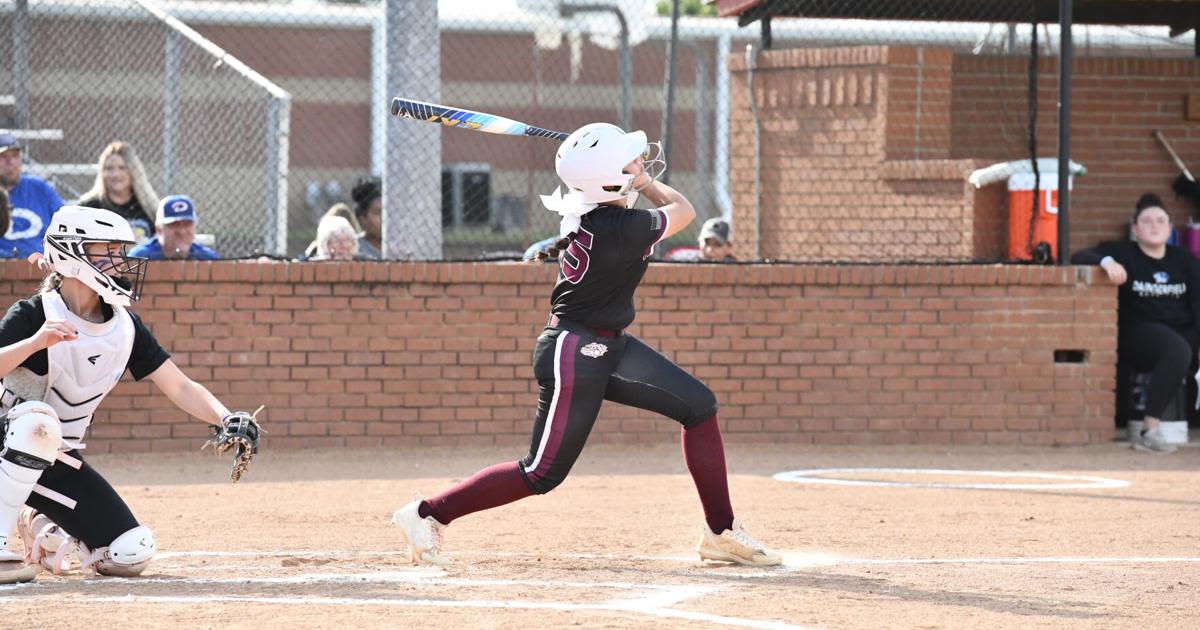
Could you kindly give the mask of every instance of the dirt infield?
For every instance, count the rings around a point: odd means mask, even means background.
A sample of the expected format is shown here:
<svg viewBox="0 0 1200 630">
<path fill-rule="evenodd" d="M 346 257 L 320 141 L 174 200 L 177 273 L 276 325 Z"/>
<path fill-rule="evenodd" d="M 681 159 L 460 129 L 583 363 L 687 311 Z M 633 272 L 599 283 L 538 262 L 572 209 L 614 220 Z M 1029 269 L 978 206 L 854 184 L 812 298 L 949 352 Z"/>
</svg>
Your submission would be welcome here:
<svg viewBox="0 0 1200 630">
<path fill-rule="evenodd" d="M 693 552 L 701 519 L 697 499 L 676 448 L 626 449 L 603 444 L 587 449 L 570 479 L 554 493 L 460 520 L 447 529 L 447 552 L 455 564 L 445 569 L 411 566 L 388 522 L 391 512 L 417 492 L 432 493 L 488 464 L 518 456 L 519 449 L 264 452 L 241 485 L 227 484 L 228 461 L 197 455 L 94 456 L 88 459 L 117 485 L 142 521 L 157 531 L 160 553 L 144 577 L 133 580 L 41 576 L 36 584 L 1 588 L 4 627 L 66 627 L 101 618 L 105 626 L 137 628 L 502 628 L 520 627 L 983 628 L 1008 627 L 1105 628 L 1200 628 L 1200 449 L 1188 448 L 1168 457 L 1139 454 L 1114 444 L 1066 449 L 730 446 L 734 507 L 752 533 L 785 553 L 785 566 L 768 570 L 702 564 Z M 790 482 L 771 477 L 786 470 L 870 468 L 817 474 L 843 484 Z M 987 476 L 970 471 L 1009 471 L 1016 475 Z M 995 489 L 960 487 L 1000 483 Z M 960 471 L 934 474 L 913 468 Z"/>
</svg>

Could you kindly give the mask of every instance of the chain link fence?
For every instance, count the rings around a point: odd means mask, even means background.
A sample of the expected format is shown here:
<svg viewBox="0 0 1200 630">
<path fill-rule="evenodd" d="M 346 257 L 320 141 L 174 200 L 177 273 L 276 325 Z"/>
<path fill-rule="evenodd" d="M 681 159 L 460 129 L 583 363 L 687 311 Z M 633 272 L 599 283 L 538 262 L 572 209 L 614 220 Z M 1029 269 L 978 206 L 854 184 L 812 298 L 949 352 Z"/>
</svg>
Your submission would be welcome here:
<svg viewBox="0 0 1200 630">
<path fill-rule="evenodd" d="M 47 179 L 69 204 L 97 185 L 101 151 L 114 140 L 129 143 L 143 164 L 150 189 L 162 197 L 185 193 L 196 201 L 200 241 L 210 241 L 223 256 L 236 257 L 258 252 L 284 253 L 286 246 L 289 94 L 150 2 L 101 0 L 81 2 L 23 0 L 0 5 L 0 59 L 10 60 L 0 68 L 0 93 L 11 97 L 0 126 L 17 130 L 24 139 L 24 172 Z M 152 224 L 159 199 L 137 199 Z"/>
<path fill-rule="evenodd" d="M 943 147 L 925 133 L 908 158 L 1018 159 L 1029 155 L 1031 138 L 1053 138 L 1054 77 L 1049 65 L 1039 69 L 1039 103 L 1031 110 L 1027 80 L 1034 40 L 1043 63 L 1057 54 L 1057 26 L 1031 27 L 1032 14 L 1019 19 L 1001 3 L 964 0 L 933 3 L 945 13 L 916 16 L 896 2 L 797 2 L 796 12 L 820 7 L 829 17 L 774 17 L 767 36 L 759 21 L 740 27 L 737 18 L 714 16 L 716 5 L 680 0 L 673 61 L 670 65 L 673 2 L 629 0 L 503 0 L 277 1 L 22 0 L 0 4 L 0 127 L 25 130 L 27 171 L 47 176 L 67 200 L 92 188 L 99 151 L 116 139 L 134 146 L 158 195 L 188 194 L 197 201 L 200 229 L 226 258 L 268 253 L 298 257 L 311 245 L 321 216 L 342 203 L 361 238 L 360 255 L 378 246 L 390 259 L 516 259 L 530 244 L 557 233 L 557 216 L 542 209 L 538 196 L 556 188 L 553 140 L 484 134 L 396 119 L 387 112 L 391 97 L 402 96 L 495 114 L 561 132 L 601 119 L 645 131 L 654 139 L 669 131 L 668 181 L 695 202 L 699 220 L 658 251 L 696 244 L 701 223 L 712 216 L 732 218 L 736 235 L 752 229 L 734 208 L 745 204 L 738 191 L 754 182 L 730 180 L 744 139 L 731 130 L 746 108 L 745 83 L 729 64 L 768 39 L 772 50 L 902 45 L 951 50 L 955 76 L 968 78 L 970 97 L 987 110 L 962 114 L 957 139 Z M 1076 26 L 1076 54 L 1082 57 L 1183 58 L 1194 55 L 1193 34 L 1173 37 L 1166 26 Z M 740 248 L 739 259 L 804 259 Z M 1053 141 L 1042 140 L 1039 155 L 1053 154 Z M 787 2 L 749 3 L 778 9 Z"/>
</svg>

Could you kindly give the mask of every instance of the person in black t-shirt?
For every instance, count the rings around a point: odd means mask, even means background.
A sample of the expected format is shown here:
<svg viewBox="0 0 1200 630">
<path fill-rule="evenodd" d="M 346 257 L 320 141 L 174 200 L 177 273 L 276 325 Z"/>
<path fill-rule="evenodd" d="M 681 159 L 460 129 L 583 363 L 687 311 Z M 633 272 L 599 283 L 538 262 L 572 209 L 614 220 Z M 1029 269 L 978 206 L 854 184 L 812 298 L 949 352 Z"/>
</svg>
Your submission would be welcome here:
<svg viewBox="0 0 1200 630">
<path fill-rule="evenodd" d="M 660 150 L 653 158 L 644 131 L 628 133 L 608 123 L 593 123 L 573 132 L 561 145 L 556 156 L 556 171 L 570 191 L 542 197 L 547 208 L 561 214 L 560 238 L 537 258 L 558 257 L 560 274 L 551 296 L 551 319 L 536 343 L 533 364 L 540 391 L 530 450 L 523 460 L 493 465 L 427 501 L 416 500 L 395 511 L 392 521 L 401 528 L 415 563 L 447 564 L 441 550 L 442 528 L 461 516 L 551 491 L 564 480 L 580 454 L 603 402 L 609 400 L 660 413 L 681 423 L 684 458 L 699 493 L 706 522 L 698 550 L 702 559 L 753 565 L 779 565 L 782 558 L 752 538 L 735 519 L 729 498 L 723 445 L 714 394 L 707 386 L 625 330 L 635 319 L 633 296 L 646 270 L 655 244 L 679 231 L 694 219 L 695 211 L 683 194 L 655 180 L 665 165 Z M 655 205 L 654 210 L 633 209 L 639 193 Z"/>
<path fill-rule="evenodd" d="M 44 240 L 44 254 L 30 258 L 49 274 L 37 295 L 14 303 L 0 323 L 0 437 L 0 583 L 32 580 L 39 563 L 59 574 L 77 560 L 81 569 L 128 578 L 142 573 L 156 551 L 152 530 L 140 525 L 120 496 L 82 457 L 83 441 L 97 408 L 127 370 L 137 380 L 149 378 L 178 408 L 211 425 L 220 426 L 231 412 L 203 386 L 191 380 L 177 366 L 136 314 L 126 308 L 139 297 L 147 260 L 126 255 L 135 238 L 131 227 L 112 211 L 67 205 L 55 213 Z M 14 525 L 25 546 L 25 556 L 13 554 L 6 545 Z"/>
<path fill-rule="evenodd" d="M 1164 453 L 1174 452 L 1175 447 L 1164 439 L 1160 424 L 1161 416 L 1179 385 L 1185 377 L 1200 345 L 1200 263 L 1188 250 L 1167 244 L 1171 233 L 1171 222 L 1160 198 L 1148 192 L 1138 200 L 1133 221 L 1133 231 L 1137 240 L 1106 242 L 1094 248 L 1078 252 L 1070 259 L 1073 264 L 1099 264 L 1112 282 L 1119 285 L 1118 353 L 1121 361 L 1131 363 L 1138 371 L 1151 373 L 1142 435 L 1132 437 L 1133 446 L 1140 450 Z"/>
<path fill-rule="evenodd" d="M 131 146 L 125 142 L 117 141 L 106 146 L 99 157 L 97 174 L 93 187 L 83 194 L 76 205 L 113 211 L 128 221 L 139 244 L 155 235 L 154 209 L 158 206 L 159 198 L 147 175 L 144 167 Z"/>
</svg>

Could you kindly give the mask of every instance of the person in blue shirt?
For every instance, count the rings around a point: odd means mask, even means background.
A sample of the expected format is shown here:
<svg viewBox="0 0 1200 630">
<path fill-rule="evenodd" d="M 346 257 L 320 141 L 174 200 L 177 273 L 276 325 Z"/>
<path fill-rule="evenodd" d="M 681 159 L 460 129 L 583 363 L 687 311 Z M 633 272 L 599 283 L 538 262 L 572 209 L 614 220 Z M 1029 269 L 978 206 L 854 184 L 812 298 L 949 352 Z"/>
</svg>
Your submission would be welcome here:
<svg viewBox="0 0 1200 630">
<path fill-rule="evenodd" d="M 554 235 L 531 244 L 522 255 L 522 259 L 526 261 L 530 261 L 536 258 L 538 253 L 546 250 L 554 244 L 559 239 L 559 235 Z"/>
<path fill-rule="evenodd" d="M 26 258 L 32 254 L 41 252 L 42 241 L 52 216 L 64 203 L 59 194 L 41 178 L 23 174 L 22 147 L 12 133 L 0 133 L 0 187 L 7 191 L 11 208 L 11 218 L 7 229 L 0 241 L 0 258 Z"/>
<path fill-rule="evenodd" d="M 220 258 L 217 251 L 194 242 L 197 219 L 194 201 L 190 197 L 183 195 L 173 195 L 163 198 L 157 207 L 156 225 L 157 233 L 153 238 L 138 246 L 129 252 L 130 256 L 143 257 L 154 260 L 216 260 Z"/>
</svg>

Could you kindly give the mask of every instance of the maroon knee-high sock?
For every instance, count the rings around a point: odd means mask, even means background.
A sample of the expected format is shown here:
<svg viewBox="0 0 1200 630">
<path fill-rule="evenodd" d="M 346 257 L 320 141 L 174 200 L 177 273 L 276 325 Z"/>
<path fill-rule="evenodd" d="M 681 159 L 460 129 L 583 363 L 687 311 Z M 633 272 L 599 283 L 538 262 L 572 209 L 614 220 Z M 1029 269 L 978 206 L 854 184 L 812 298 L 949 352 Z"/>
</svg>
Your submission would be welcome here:
<svg viewBox="0 0 1200 630">
<path fill-rule="evenodd" d="M 520 471 L 518 462 L 505 462 L 479 471 L 472 477 L 421 503 L 418 509 L 419 516 L 423 518 L 431 516 L 441 524 L 447 525 L 461 516 L 507 504 L 532 495 L 532 491 L 528 488 Z"/>
<path fill-rule="evenodd" d="M 718 420 L 715 413 L 712 417 L 688 428 L 684 427 L 681 431 L 682 449 L 686 464 L 696 486 L 709 529 L 718 534 L 732 527 L 734 517 L 729 495 L 724 448 Z"/>
</svg>

